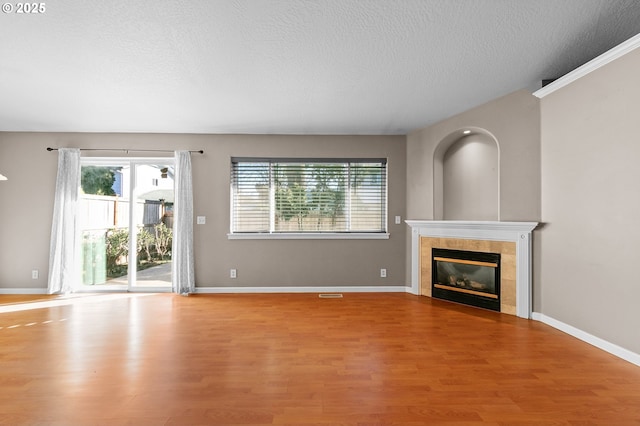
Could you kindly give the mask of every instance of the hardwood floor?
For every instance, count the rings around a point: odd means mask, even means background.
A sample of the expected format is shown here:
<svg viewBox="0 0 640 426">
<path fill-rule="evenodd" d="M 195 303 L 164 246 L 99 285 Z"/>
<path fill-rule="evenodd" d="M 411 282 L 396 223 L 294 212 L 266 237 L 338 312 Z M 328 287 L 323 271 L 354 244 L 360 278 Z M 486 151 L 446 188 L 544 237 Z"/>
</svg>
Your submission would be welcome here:
<svg viewBox="0 0 640 426">
<path fill-rule="evenodd" d="M 640 425 L 640 368 L 538 322 L 405 294 L 345 294 L 343 299 L 322 299 L 316 294 L 205 295 L 185 297 L 169 294 L 143 295 L 92 295 L 68 299 L 42 297 L 21 305 L 0 295 L 0 303 L 13 309 L 37 308 L 0 313 L 0 425 L 439 425 Z M 41 307 L 42 299 L 57 303 L 54 307 Z"/>
</svg>

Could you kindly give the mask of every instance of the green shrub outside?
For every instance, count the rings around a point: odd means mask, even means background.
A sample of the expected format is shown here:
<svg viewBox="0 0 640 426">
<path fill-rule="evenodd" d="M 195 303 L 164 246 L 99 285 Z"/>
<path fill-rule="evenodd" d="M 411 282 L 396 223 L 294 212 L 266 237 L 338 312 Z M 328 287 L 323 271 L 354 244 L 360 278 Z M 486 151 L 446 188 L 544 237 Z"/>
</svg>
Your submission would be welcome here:
<svg viewBox="0 0 640 426">
<path fill-rule="evenodd" d="M 167 227 L 163 222 L 153 226 L 153 233 L 148 230 L 144 227 L 140 227 L 137 232 L 137 249 L 138 270 L 140 270 L 166 262 L 171 259 L 172 229 Z M 107 277 L 112 278 L 122 276 L 127 274 L 127 268 L 129 252 L 129 235 L 127 229 L 110 228 L 106 234 L 106 251 Z"/>
</svg>

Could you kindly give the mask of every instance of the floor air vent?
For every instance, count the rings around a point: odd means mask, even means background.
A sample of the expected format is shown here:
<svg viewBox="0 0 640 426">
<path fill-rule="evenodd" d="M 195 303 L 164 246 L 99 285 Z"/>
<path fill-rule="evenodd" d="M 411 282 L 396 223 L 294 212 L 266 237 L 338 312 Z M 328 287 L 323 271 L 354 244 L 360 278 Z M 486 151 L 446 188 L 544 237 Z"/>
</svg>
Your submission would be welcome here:
<svg viewBox="0 0 640 426">
<path fill-rule="evenodd" d="M 342 298 L 343 296 L 342 294 L 336 293 L 327 293 L 325 294 L 319 294 L 319 298 Z"/>
</svg>

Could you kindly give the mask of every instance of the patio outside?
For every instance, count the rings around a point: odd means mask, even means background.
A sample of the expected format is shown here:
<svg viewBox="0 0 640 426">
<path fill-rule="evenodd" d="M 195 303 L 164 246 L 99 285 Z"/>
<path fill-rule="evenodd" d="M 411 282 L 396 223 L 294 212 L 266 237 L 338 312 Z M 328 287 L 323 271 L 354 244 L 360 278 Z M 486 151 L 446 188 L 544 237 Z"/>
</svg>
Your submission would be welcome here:
<svg viewBox="0 0 640 426">
<path fill-rule="evenodd" d="M 137 184 L 133 201 L 124 188 L 129 188 L 131 167 L 82 166 L 82 190 L 79 198 L 82 266 L 82 286 L 128 286 L 131 265 L 136 267 L 136 280 L 132 285 L 138 287 L 171 287 L 171 251 L 173 236 L 173 168 L 153 165 L 137 165 L 135 169 Z M 134 229 L 129 230 L 131 214 L 134 219 Z M 131 252 L 131 238 L 135 238 L 135 251 Z"/>
</svg>

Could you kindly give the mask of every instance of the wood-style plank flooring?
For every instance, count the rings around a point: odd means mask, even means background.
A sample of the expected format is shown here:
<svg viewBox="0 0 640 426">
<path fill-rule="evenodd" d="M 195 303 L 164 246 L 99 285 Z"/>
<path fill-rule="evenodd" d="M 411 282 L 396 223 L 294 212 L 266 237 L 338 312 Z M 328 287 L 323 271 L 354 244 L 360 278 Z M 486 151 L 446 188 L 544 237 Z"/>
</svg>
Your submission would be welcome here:
<svg viewBox="0 0 640 426">
<path fill-rule="evenodd" d="M 69 299 L 38 297 L 26 304 L 0 295 L 0 308 L 30 309 L 0 313 L 0 425 L 13 425 L 449 425 L 640 425 L 640 368 L 541 323 L 408 294 L 347 294 L 341 299 L 320 299 L 317 294 L 200 295 L 185 297 L 171 294 L 91 295 Z M 42 307 L 42 299 L 57 303 L 57 307 Z"/>
</svg>

